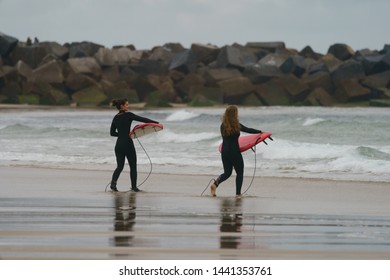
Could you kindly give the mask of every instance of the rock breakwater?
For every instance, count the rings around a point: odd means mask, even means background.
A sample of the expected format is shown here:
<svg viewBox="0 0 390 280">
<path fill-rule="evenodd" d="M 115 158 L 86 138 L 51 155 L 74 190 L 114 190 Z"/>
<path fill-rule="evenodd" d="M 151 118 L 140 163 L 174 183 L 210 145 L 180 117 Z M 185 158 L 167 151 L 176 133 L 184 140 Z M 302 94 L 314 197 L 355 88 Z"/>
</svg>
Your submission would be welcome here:
<svg viewBox="0 0 390 280">
<path fill-rule="evenodd" d="M 284 42 L 250 42 L 244 45 L 234 44 L 221 47 L 195 43 L 188 49 L 183 47 L 180 43 L 170 43 L 147 50 L 138 50 L 132 45 L 109 48 L 90 42 L 69 43 L 62 45 L 55 42 L 22 41 L 0 32 L 0 103 L 23 104 L 93 106 L 107 106 L 113 98 L 128 98 L 131 103 L 142 103 L 146 106 L 169 106 L 173 103 L 187 104 L 191 106 L 208 106 L 226 104 L 226 103 L 251 106 L 296 105 L 331 106 L 342 104 L 365 104 L 375 106 L 390 106 L 390 45 L 385 45 L 382 50 L 373 50 L 365 49 L 356 51 L 346 44 L 340 43 L 331 45 L 326 54 L 316 53 L 309 45 L 300 51 L 286 47 Z"/>
</svg>

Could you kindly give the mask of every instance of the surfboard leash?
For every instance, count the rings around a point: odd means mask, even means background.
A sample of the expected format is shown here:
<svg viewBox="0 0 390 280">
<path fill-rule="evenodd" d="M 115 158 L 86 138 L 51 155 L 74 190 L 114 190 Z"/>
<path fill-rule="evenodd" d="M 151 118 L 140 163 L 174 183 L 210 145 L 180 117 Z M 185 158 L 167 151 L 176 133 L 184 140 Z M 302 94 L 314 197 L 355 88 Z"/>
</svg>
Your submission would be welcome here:
<svg viewBox="0 0 390 280">
<path fill-rule="evenodd" d="M 200 196 L 203 196 L 204 192 L 208 189 L 212 181 L 213 183 L 214 179 L 211 179 L 204 190 L 203 191 Z"/>
<path fill-rule="evenodd" d="M 242 195 L 246 193 L 250 188 L 251 187 L 254 180 L 255 175 L 256 173 L 257 163 L 256 150 L 256 146 L 252 147 L 251 149 L 254 153 L 255 160 L 255 164 L 253 173 L 250 184 L 249 185 L 246 190 L 242 193 Z"/>
<path fill-rule="evenodd" d="M 153 169 L 153 166 L 152 161 L 149 155 L 144 147 L 138 137 L 136 137 L 137 140 L 147 157 L 149 161 L 150 165 L 150 169 L 148 174 L 147 176 L 142 183 L 141 183 L 136 187 L 139 187 L 145 183 L 147 181 L 151 174 Z"/>
</svg>

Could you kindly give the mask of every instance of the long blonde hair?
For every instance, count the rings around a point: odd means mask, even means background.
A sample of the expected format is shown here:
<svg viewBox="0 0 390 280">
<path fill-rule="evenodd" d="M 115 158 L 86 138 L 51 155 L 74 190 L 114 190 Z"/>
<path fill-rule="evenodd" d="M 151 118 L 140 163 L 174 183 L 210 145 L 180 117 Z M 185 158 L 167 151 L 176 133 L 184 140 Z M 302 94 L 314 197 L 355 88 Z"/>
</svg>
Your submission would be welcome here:
<svg viewBox="0 0 390 280">
<path fill-rule="evenodd" d="M 238 107 L 235 105 L 229 105 L 226 109 L 222 119 L 223 128 L 222 133 L 223 136 L 228 136 L 241 133 L 240 132 L 240 125 L 238 117 Z"/>
</svg>

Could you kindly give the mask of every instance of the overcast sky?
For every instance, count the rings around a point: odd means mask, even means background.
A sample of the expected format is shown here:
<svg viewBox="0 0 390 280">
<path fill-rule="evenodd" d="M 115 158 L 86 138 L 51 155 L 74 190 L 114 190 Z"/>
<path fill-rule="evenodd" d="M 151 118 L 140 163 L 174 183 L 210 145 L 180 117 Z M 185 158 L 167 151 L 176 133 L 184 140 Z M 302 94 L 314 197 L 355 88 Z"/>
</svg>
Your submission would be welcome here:
<svg viewBox="0 0 390 280">
<path fill-rule="evenodd" d="M 55 41 L 59 43 L 89 41 L 103 45 L 109 48 L 115 45 L 133 44 L 137 49 L 148 49 L 171 42 L 180 43 L 188 49 L 192 43 L 210 43 L 220 47 L 237 43 L 244 45 L 249 42 L 284 41 L 287 47 L 300 50 L 309 44 L 316 52 L 326 53 L 330 45 L 337 43 L 346 43 L 356 50 L 367 48 L 374 50 L 381 50 L 385 44 L 390 44 L 389 25 L 390 0 L 226 0 L 50 0 L 0 0 L 0 32 L 15 37 L 21 41 L 26 41 L 27 37 L 36 37 L 41 41 Z"/>
</svg>

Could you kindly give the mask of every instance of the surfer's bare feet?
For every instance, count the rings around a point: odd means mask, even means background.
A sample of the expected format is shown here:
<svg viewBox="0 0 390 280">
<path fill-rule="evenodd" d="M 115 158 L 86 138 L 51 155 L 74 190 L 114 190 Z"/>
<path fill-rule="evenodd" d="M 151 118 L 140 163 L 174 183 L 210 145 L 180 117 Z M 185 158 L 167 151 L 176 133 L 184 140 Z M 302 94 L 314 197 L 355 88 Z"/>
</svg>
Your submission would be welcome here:
<svg viewBox="0 0 390 280">
<path fill-rule="evenodd" d="M 215 180 L 214 183 L 210 186 L 211 196 L 215 197 L 216 195 L 216 190 L 217 186 Z"/>
<path fill-rule="evenodd" d="M 134 188 L 132 188 L 131 191 L 134 192 L 141 192 L 141 190 L 136 187 Z"/>
</svg>

